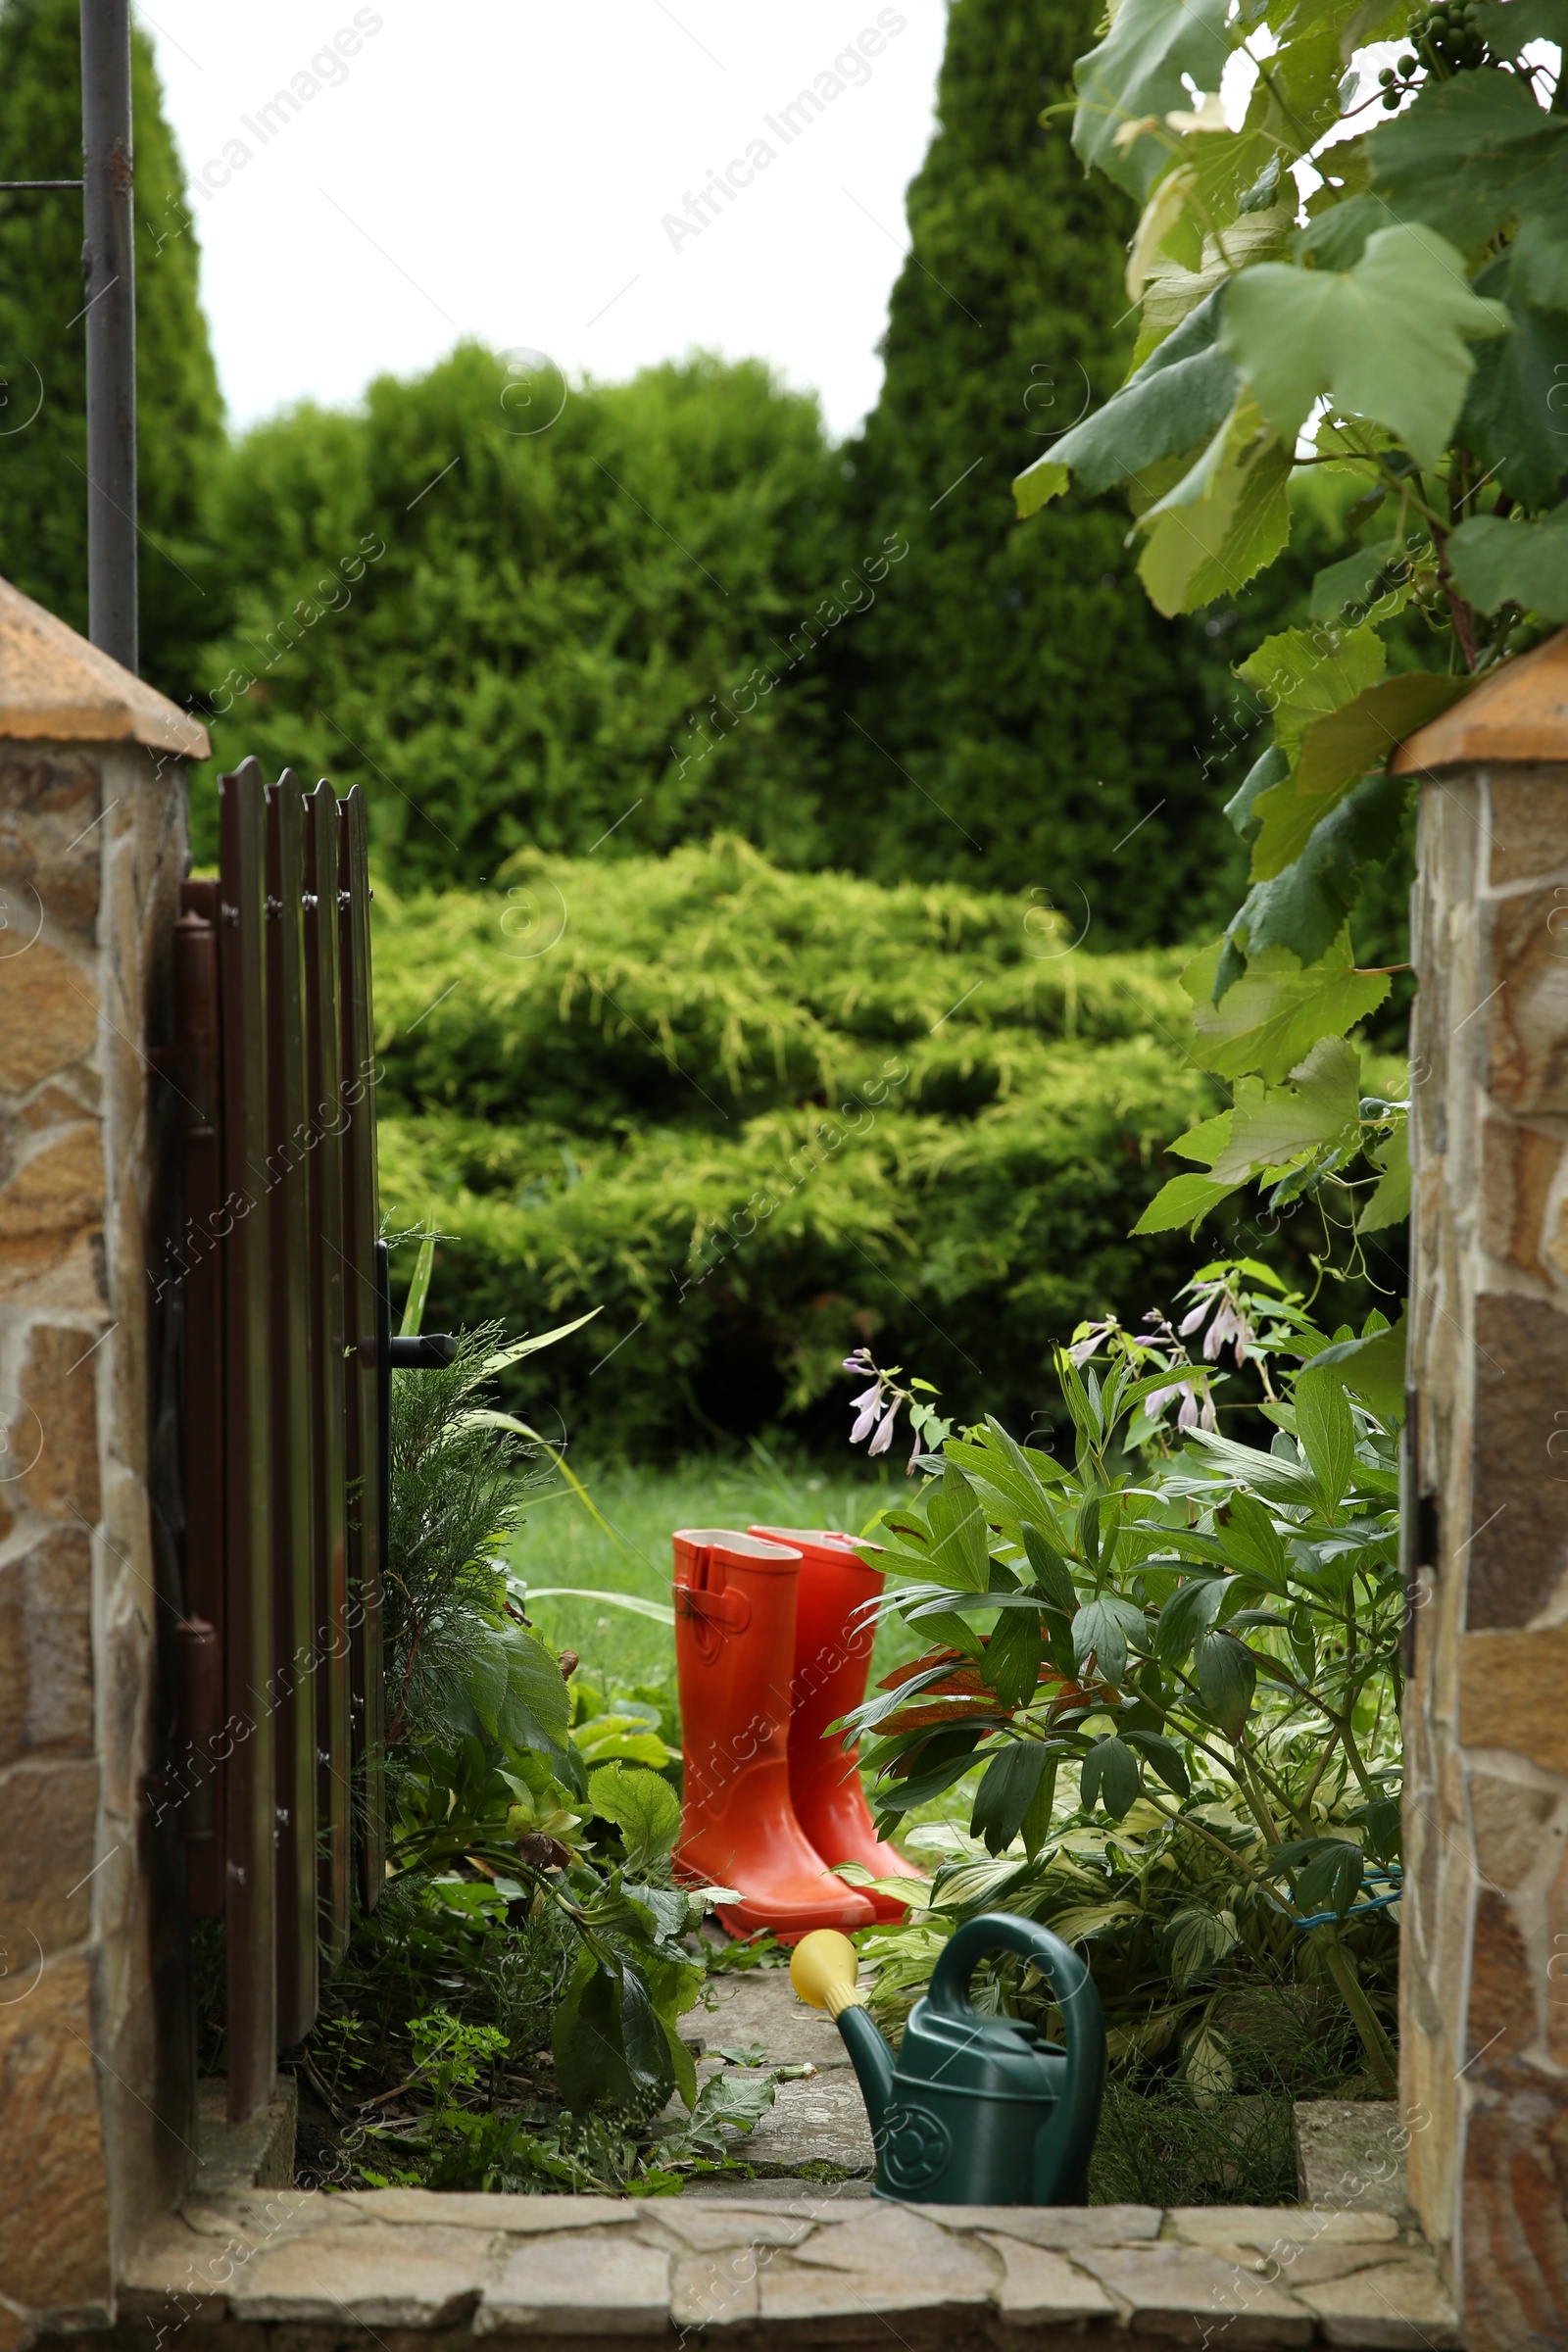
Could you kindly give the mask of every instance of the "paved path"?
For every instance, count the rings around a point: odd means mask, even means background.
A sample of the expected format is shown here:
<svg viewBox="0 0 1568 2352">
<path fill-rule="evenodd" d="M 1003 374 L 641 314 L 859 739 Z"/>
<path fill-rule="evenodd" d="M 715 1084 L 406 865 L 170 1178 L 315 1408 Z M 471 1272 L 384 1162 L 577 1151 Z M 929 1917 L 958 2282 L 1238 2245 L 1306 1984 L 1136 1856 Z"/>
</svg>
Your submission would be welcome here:
<svg viewBox="0 0 1568 2352">
<path fill-rule="evenodd" d="M 709 1988 L 714 2006 L 692 2009 L 679 2020 L 682 2034 L 699 2052 L 699 2081 L 720 2071 L 735 2072 L 718 2052 L 761 2046 L 770 2067 L 810 2064 L 813 2075 L 777 2084 L 774 2106 L 749 2135 L 735 2135 L 735 2159 L 774 2177 L 733 2183 L 733 2194 L 793 2196 L 802 2192 L 799 2167 L 808 2164 L 830 2166 L 852 2177 L 826 2192 L 836 2197 L 868 2195 L 874 2158 L 865 2107 L 837 2029 L 824 2015 L 798 2000 L 783 1967 L 713 1978 Z M 692 2182 L 692 2192 L 710 2196 L 727 2192 L 709 2179 Z"/>
</svg>

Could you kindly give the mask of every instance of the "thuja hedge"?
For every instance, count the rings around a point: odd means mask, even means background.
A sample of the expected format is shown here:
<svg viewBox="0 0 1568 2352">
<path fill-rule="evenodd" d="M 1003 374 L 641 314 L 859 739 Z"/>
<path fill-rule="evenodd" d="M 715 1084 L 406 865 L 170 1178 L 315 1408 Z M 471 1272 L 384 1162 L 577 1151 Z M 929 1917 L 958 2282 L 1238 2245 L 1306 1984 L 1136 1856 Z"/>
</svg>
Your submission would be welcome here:
<svg viewBox="0 0 1568 2352">
<path fill-rule="evenodd" d="M 1049 1345 L 1087 1313 L 1168 1303 L 1191 1256 L 1183 1238 L 1130 1243 L 1128 1232 L 1169 1169 L 1159 1144 L 1205 1105 L 1204 1081 L 1185 1067 L 1177 954 L 1096 955 L 1036 902 L 943 885 L 886 889 L 852 876 L 784 872 L 733 838 L 658 860 L 527 859 L 485 894 L 376 898 L 383 1204 L 403 1224 L 433 1215 L 444 1233 L 430 1315 L 447 1322 L 493 1314 L 534 1330 L 598 1306 L 595 1323 L 540 1359 L 517 1390 L 530 1414 L 559 1412 L 568 1433 L 644 1453 L 788 1420 L 811 1436 L 839 1431 L 839 1358 L 863 1340 L 932 1377 L 955 1403 L 1031 1417 L 1050 1397 Z"/>
</svg>

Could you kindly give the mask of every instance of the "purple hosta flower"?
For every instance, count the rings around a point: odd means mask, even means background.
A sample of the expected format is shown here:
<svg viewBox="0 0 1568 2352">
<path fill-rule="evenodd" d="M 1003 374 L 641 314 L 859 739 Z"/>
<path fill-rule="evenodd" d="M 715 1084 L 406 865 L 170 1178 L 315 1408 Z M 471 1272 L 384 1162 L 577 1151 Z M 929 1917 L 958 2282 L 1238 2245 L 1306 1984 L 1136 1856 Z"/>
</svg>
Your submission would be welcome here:
<svg viewBox="0 0 1568 2352">
<path fill-rule="evenodd" d="M 896 1396 L 871 1440 L 867 1449 L 868 1456 L 879 1455 L 887 1451 L 890 1446 L 901 1399 Z"/>
<path fill-rule="evenodd" d="M 1102 1348 L 1107 1335 L 1115 1328 L 1114 1319 L 1107 1319 L 1102 1322 L 1089 1324 L 1081 1337 L 1076 1338 L 1067 1350 L 1070 1360 L 1081 1370 Z"/>
<path fill-rule="evenodd" d="M 1157 1422 L 1170 1401 L 1179 1397 L 1181 1401 L 1177 1419 L 1178 1433 L 1198 1427 L 1217 1432 L 1217 1419 L 1205 1386 L 1201 1392 L 1193 1380 L 1181 1380 L 1155 1392 L 1145 1401 L 1144 1411 L 1151 1422 Z"/>
<path fill-rule="evenodd" d="M 1236 1364 L 1239 1368 L 1246 1360 L 1247 1348 L 1253 1335 L 1250 1324 L 1231 1298 L 1222 1298 L 1204 1340 L 1203 1352 L 1206 1359 L 1214 1361 L 1227 1345 L 1233 1345 Z"/>
<path fill-rule="evenodd" d="M 880 1378 L 872 1386 L 852 1401 L 851 1409 L 857 1412 L 857 1418 L 852 1429 L 850 1443 L 854 1445 L 860 1443 L 878 1421 L 885 1386 Z"/>
<path fill-rule="evenodd" d="M 1213 1302 L 1211 1295 L 1204 1295 L 1189 1312 L 1179 1326 L 1179 1336 L 1184 1340 L 1195 1332 L 1202 1322 Z"/>
</svg>

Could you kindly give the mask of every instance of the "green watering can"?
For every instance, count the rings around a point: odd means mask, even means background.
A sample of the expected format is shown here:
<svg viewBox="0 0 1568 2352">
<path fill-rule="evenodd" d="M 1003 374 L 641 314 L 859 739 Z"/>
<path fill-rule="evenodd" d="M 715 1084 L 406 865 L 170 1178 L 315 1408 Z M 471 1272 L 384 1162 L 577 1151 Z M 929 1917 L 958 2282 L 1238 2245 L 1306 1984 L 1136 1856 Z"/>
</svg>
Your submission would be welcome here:
<svg viewBox="0 0 1568 2352">
<path fill-rule="evenodd" d="M 1106 2048 L 1099 1996 L 1083 1961 L 1060 1937 L 1031 1920 L 1003 1913 L 972 1918 L 956 1932 L 937 1963 L 928 1991 L 913 2007 L 897 2058 L 865 2011 L 854 1944 L 834 1930 L 813 1931 L 797 1945 L 790 1972 L 796 1991 L 836 2021 L 865 2100 L 877 2156 L 875 2194 L 883 2198 L 955 2205 L 1086 2204 L 1087 2170 L 1100 2116 Z M 1065 2023 L 1066 2047 L 1049 2042 L 1027 2022 L 979 2014 L 968 2005 L 969 1983 L 980 1957 L 1003 1947 L 1033 1961 L 1049 1982 Z"/>
</svg>

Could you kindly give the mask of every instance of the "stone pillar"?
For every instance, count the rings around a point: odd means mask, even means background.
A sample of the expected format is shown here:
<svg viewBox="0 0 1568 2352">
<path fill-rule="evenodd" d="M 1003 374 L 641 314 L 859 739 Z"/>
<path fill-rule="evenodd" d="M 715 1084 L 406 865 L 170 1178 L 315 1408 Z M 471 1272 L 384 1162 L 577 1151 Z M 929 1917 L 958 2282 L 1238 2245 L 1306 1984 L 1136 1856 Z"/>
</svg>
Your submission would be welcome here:
<svg viewBox="0 0 1568 2352">
<path fill-rule="evenodd" d="M 154 1757 L 159 1652 L 178 1612 L 172 1370 L 148 1274 L 160 1250 L 170 1106 L 153 1062 L 172 1033 L 172 935 L 186 858 L 184 761 L 209 750 L 202 727 L 0 581 L 0 2350 L 26 2338 L 44 2313 L 64 2325 L 112 2311 L 117 2265 L 187 2175 L 194 2132 L 176 1899 L 143 1787 Z"/>
<path fill-rule="evenodd" d="M 1456 2290 L 1467 2343 L 1494 2352 L 1568 2341 L 1568 630 L 1504 669 L 1401 749 L 1395 768 L 1421 778 L 1419 873 L 1412 915 L 1419 993 L 1412 1039 L 1413 1219 L 1408 1380 L 1415 1398 L 1406 1535 L 1414 1659 L 1407 1696 L 1406 1896 L 1402 1909 L 1401 2027 L 1412 2198 Z"/>
</svg>

